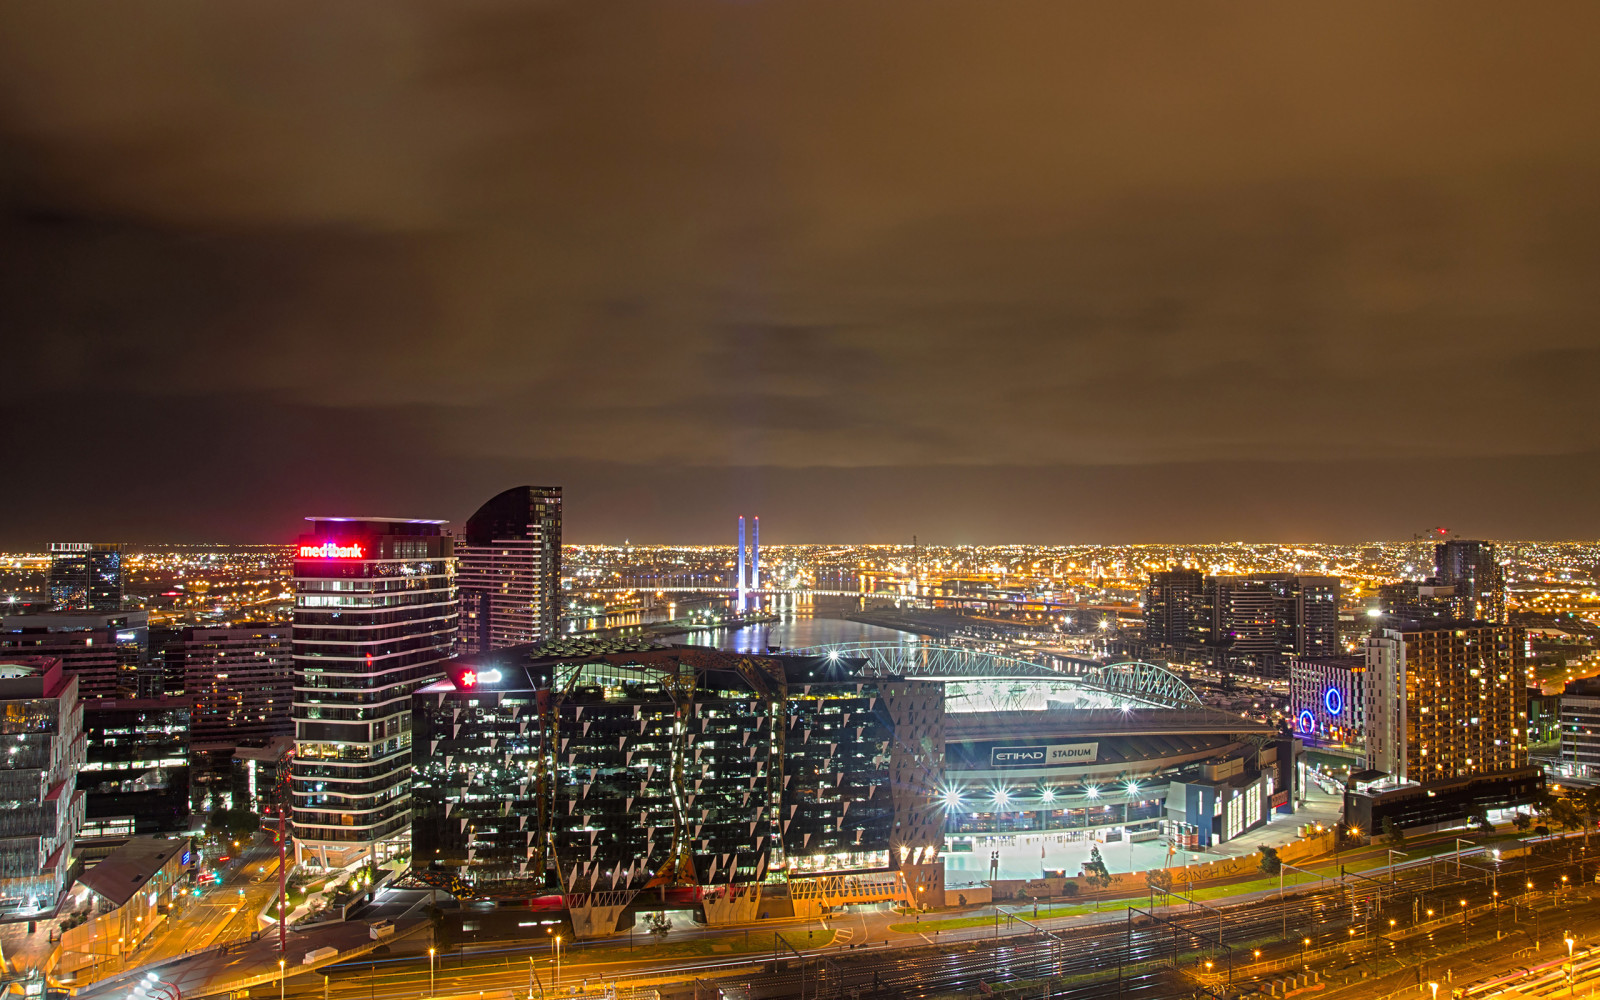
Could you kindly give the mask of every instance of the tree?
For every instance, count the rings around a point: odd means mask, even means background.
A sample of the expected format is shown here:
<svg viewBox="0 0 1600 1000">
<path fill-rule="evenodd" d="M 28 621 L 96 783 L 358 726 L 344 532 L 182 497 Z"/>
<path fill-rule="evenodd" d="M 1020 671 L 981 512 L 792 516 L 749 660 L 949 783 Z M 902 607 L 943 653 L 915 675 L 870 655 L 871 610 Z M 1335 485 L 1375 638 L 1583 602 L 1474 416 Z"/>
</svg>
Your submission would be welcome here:
<svg viewBox="0 0 1600 1000">
<path fill-rule="evenodd" d="M 1083 879 L 1097 891 L 1096 907 L 1098 911 L 1098 893 L 1102 892 L 1112 884 L 1113 878 L 1106 865 L 1098 849 L 1098 845 L 1093 845 L 1090 858 L 1083 864 Z"/>
<path fill-rule="evenodd" d="M 1170 892 L 1173 884 L 1173 877 L 1169 869 L 1159 868 L 1147 872 L 1146 876 L 1147 884 L 1154 890 L 1159 890 L 1163 892 Z"/>
<path fill-rule="evenodd" d="M 1527 832 L 1532 825 L 1532 818 L 1525 812 L 1519 811 L 1514 814 L 1512 822 L 1516 830 L 1520 832 Z"/>
<path fill-rule="evenodd" d="M 1495 829 L 1494 824 L 1490 820 L 1485 809 L 1480 808 L 1469 816 L 1469 822 L 1472 827 L 1478 831 L 1485 834 L 1492 834 Z"/>
<path fill-rule="evenodd" d="M 1278 875 L 1282 869 L 1282 862 L 1277 849 L 1266 845 L 1261 845 L 1258 849 L 1261 855 L 1259 863 L 1260 870 L 1267 875 Z"/>
<path fill-rule="evenodd" d="M 1404 831 L 1395 825 L 1391 817 L 1385 817 L 1382 821 L 1381 827 L 1385 841 L 1396 849 L 1403 848 L 1406 842 Z"/>
<path fill-rule="evenodd" d="M 254 813 L 244 809 L 232 810 L 219 808 L 209 813 L 207 825 L 210 830 L 229 839 L 241 841 L 241 846 L 252 838 L 259 828 L 260 818 Z"/>
</svg>

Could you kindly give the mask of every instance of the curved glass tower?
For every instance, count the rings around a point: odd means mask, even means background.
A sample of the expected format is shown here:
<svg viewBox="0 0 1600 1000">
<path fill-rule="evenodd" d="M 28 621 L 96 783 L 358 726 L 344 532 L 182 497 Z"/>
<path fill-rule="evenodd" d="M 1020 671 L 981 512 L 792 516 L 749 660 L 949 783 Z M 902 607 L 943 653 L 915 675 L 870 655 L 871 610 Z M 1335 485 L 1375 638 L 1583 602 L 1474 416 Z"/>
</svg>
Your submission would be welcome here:
<svg viewBox="0 0 1600 1000">
<path fill-rule="evenodd" d="M 562 491 L 560 487 L 519 486 L 503 491 L 482 505 L 467 522 L 456 547 L 461 604 L 458 652 L 469 655 L 521 644 L 542 642 L 555 636 L 561 608 Z"/>
</svg>

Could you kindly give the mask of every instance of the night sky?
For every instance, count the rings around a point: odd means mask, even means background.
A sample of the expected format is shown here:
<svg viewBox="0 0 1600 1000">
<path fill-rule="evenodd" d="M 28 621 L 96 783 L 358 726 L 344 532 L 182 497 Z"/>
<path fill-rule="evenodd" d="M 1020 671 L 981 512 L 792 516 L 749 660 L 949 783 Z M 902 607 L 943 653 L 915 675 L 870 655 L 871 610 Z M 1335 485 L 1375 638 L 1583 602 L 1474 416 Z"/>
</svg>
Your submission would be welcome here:
<svg viewBox="0 0 1600 1000">
<path fill-rule="evenodd" d="M 1473 537 L 1600 537 L 1600 6 L 1587 3 L 1350 5 L 906 3 L 143 3 L 4 5 L 0 19 L 0 547 L 58 540 L 288 540 L 308 513 L 429 516 L 461 521 L 490 494 L 520 482 L 565 486 L 569 541 L 730 541 L 736 513 L 761 513 L 767 542 L 1349 540 L 1404 537 L 1438 524 Z"/>
</svg>

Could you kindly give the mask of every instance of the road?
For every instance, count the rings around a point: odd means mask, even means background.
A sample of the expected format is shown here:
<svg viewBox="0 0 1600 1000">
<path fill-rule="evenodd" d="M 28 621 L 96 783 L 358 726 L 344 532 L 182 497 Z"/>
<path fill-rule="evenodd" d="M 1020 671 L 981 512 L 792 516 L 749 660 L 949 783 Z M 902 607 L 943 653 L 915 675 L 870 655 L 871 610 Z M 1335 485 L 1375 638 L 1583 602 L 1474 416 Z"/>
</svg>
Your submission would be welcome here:
<svg viewBox="0 0 1600 1000">
<path fill-rule="evenodd" d="M 146 945 L 132 956 L 135 965 L 153 965 L 214 945 L 248 939 L 259 927 L 257 916 L 277 892 L 278 849 L 263 835 L 258 835 L 250 846 L 226 865 L 222 884 L 201 888 L 201 895 L 184 897 L 181 911 L 171 914 Z"/>
<path fill-rule="evenodd" d="M 1586 911 L 1600 909 L 1574 889 L 1558 890 L 1562 873 L 1573 887 L 1596 867 L 1565 858 L 1566 844 L 1529 859 L 1497 862 L 1468 852 L 1457 877 L 1453 861 L 1409 863 L 1374 874 L 1303 886 L 1280 899 L 1271 893 L 1225 906 L 1174 899 L 1150 913 L 1058 918 L 1032 926 L 1023 914 L 1000 926 L 944 931 L 937 948 L 915 936 L 902 936 L 908 947 L 830 948 L 801 960 L 791 953 L 776 969 L 759 956 L 675 962 L 617 960 L 615 951 L 566 957 L 561 991 L 663 979 L 731 975 L 721 980 L 752 1000 L 851 992 L 921 1000 L 986 982 L 1013 984 L 1053 978 L 1057 997 L 1090 998 L 1117 989 L 1119 965 L 1127 995 L 1166 996 L 1195 987 L 1185 977 L 1208 958 L 1217 972 L 1243 979 L 1277 959 L 1296 961 L 1302 954 L 1334 975 L 1349 976 L 1347 947 L 1365 947 L 1374 960 L 1394 966 L 1385 976 L 1422 975 L 1421 967 L 1452 947 L 1515 940 L 1517 948 L 1559 940 L 1560 919 L 1550 907 L 1558 894 Z M 386 958 L 329 970 L 329 976 L 292 977 L 285 986 L 285 998 L 342 1000 L 418 998 L 530 989 L 530 965 L 525 943 L 483 952 L 436 966 L 431 984 L 426 959 Z M 1386 941 L 1383 934 L 1440 919 L 1495 904 L 1500 906 L 1468 923 L 1444 923 L 1414 941 Z M 543 947 L 533 956 L 533 995 L 553 993 L 551 955 Z"/>
</svg>

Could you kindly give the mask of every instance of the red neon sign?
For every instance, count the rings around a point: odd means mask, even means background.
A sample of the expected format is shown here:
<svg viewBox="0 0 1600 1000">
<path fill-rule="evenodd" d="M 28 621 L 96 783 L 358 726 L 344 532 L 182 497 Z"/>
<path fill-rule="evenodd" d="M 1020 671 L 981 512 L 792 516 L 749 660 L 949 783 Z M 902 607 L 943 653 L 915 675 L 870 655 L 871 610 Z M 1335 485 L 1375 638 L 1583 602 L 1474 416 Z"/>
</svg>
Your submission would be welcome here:
<svg viewBox="0 0 1600 1000">
<path fill-rule="evenodd" d="M 358 543 L 351 543 L 347 545 L 340 545 L 334 542 L 325 542 L 318 545 L 299 545 L 298 554 L 300 558 L 324 558 L 359 559 L 364 557 L 364 548 Z"/>
<path fill-rule="evenodd" d="M 461 675 L 461 682 L 463 686 L 470 687 L 475 685 L 477 681 L 477 676 L 474 671 L 468 670 Z"/>
</svg>

